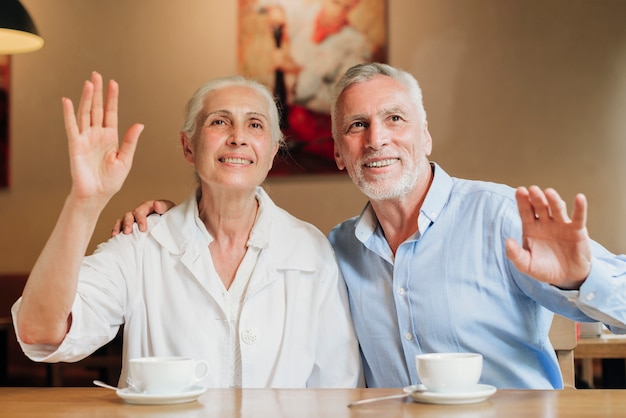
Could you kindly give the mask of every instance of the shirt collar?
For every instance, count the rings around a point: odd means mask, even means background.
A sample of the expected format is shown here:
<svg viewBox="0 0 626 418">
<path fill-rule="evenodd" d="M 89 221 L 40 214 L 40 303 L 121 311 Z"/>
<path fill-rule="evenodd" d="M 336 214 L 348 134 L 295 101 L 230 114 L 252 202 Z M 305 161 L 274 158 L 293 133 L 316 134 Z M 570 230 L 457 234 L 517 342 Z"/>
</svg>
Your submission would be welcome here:
<svg viewBox="0 0 626 418">
<path fill-rule="evenodd" d="M 422 234 L 437 220 L 444 208 L 449 198 L 453 184 L 453 179 L 437 163 L 431 162 L 433 173 L 433 180 L 422 205 L 418 219 L 418 236 Z M 361 242 L 367 241 L 376 231 L 379 227 L 379 223 L 370 202 L 368 202 L 356 222 L 355 235 Z"/>
<path fill-rule="evenodd" d="M 432 223 L 434 223 L 440 215 L 448 201 L 453 187 L 453 179 L 437 163 L 431 162 L 433 169 L 433 180 L 422 205 L 420 212 L 420 217 L 425 217 Z"/>
<path fill-rule="evenodd" d="M 271 226 L 272 219 L 268 212 L 267 207 L 270 203 L 269 197 L 261 187 L 257 187 L 255 197 L 259 206 L 256 216 L 247 244 L 248 247 L 255 247 L 260 249 L 267 248 L 269 241 L 269 233 Z M 207 230 L 202 220 L 200 219 L 198 206 L 196 199 L 196 204 L 194 208 L 194 218 L 196 225 L 205 237 L 208 243 L 212 242 L 213 238 Z"/>
<path fill-rule="evenodd" d="M 269 213 L 268 206 L 273 204 L 266 192 L 260 187 L 258 187 L 256 193 L 256 197 L 259 206 L 256 219 L 248 241 L 248 247 L 267 248 L 269 244 L 269 239 L 272 222 L 273 217 Z"/>
<path fill-rule="evenodd" d="M 158 241 L 172 253 L 179 253 L 185 250 L 191 242 L 196 241 L 200 242 L 202 247 L 208 246 L 213 240 L 199 216 L 196 192 L 185 201 L 162 216 L 167 218 L 167 222 L 161 222 L 153 228 L 150 232 Z M 269 233 L 272 223 L 272 218 L 271 214 L 274 204 L 266 193 L 261 187 L 257 187 L 255 195 L 259 205 L 257 216 L 246 245 L 259 248 L 267 248 L 269 244 Z M 189 217 L 193 218 L 193 224 L 186 221 Z"/>
</svg>

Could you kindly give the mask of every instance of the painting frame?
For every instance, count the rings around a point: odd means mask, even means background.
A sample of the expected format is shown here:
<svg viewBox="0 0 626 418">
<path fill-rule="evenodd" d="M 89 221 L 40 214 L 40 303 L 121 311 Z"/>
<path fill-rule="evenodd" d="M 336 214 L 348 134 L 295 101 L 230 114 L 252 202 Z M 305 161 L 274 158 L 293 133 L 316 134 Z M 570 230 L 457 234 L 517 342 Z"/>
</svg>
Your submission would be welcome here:
<svg viewBox="0 0 626 418">
<path fill-rule="evenodd" d="M 7 189 L 10 185 L 10 132 L 9 128 L 10 114 L 10 86 L 11 82 L 10 77 L 11 73 L 10 69 L 11 55 L 0 55 L 0 189 Z"/>
<path fill-rule="evenodd" d="M 273 93 L 279 108 L 285 145 L 278 153 L 269 176 L 324 174 L 340 173 L 335 163 L 330 117 L 330 105 L 332 86 L 350 66 L 365 62 L 387 62 L 387 0 L 239 0 L 238 70 L 240 74 L 261 82 Z"/>
</svg>

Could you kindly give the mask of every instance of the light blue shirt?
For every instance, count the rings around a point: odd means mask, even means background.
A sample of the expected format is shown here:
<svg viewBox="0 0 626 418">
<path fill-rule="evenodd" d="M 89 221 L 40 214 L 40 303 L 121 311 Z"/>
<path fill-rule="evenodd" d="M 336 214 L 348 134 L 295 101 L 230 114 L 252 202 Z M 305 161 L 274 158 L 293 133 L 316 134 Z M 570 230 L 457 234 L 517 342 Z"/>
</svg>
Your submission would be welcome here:
<svg viewBox="0 0 626 418">
<path fill-rule="evenodd" d="M 557 360 L 548 336 L 554 311 L 577 321 L 599 320 L 611 326 L 614 332 L 626 332 L 626 257 L 614 255 L 592 241 L 594 256 L 591 273 L 578 291 L 563 291 L 535 280 L 517 271 L 505 255 L 505 240 L 509 237 L 521 240 L 521 223 L 513 189 L 505 185 L 453 178 L 437 165 L 433 163 L 434 179 L 422 206 L 418 222 L 418 232 L 400 245 L 394 257 L 371 206 L 367 205 L 360 216 L 350 219 L 335 227 L 329 236 L 348 287 L 351 311 L 361 349 L 366 380 L 368 387 L 399 387 L 420 383 L 414 365 L 415 354 L 433 352 L 476 352 L 484 355 L 484 364 L 481 382 L 501 388 L 562 388 L 563 384 Z"/>
</svg>

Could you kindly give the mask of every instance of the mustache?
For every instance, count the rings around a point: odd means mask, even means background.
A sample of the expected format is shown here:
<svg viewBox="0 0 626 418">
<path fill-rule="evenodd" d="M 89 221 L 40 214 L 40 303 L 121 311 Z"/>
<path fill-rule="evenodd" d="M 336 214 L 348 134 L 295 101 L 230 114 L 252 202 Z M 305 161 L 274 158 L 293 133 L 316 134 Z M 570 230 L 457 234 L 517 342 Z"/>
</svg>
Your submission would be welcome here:
<svg viewBox="0 0 626 418">
<path fill-rule="evenodd" d="M 372 160 L 381 159 L 392 159 L 399 158 L 399 156 L 395 155 L 388 155 L 386 152 L 382 151 L 371 151 L 361 157 L 359 161 L 362 164 L 369 162 Z"/>
</svg>

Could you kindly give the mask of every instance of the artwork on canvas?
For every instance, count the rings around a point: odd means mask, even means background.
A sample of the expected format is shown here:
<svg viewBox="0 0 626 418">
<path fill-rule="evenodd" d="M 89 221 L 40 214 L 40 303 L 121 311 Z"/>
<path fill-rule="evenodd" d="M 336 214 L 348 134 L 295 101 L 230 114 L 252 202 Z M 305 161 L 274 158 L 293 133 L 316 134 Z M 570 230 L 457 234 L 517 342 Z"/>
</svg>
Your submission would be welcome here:
<svg viewBox="0 0 626 418">
<path fill-rule="evenodd" d="M 0 55 L 0 188 L 7 188 L 9 185 L 9 102 L 10 72 L 10 55 Z"/>
<path fill-rule="evenodd" d="M 281 114 L 281 123 L 287 147 L 279 152 L 270 175 L 338 173 L 334 160 L 330 118 L 330 95 L 332 86 L 349 67 L 358 63 L 375 61 L 386 62 L 387 56 L 386 34 L 387 15 L 386 0 L 239 0 L 239 70 L 241 74 L 258 80 L 270 88 L 277 100 Z"/>
</svg>

